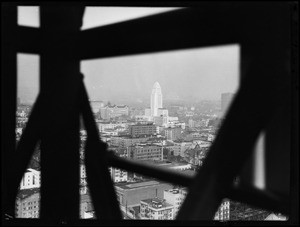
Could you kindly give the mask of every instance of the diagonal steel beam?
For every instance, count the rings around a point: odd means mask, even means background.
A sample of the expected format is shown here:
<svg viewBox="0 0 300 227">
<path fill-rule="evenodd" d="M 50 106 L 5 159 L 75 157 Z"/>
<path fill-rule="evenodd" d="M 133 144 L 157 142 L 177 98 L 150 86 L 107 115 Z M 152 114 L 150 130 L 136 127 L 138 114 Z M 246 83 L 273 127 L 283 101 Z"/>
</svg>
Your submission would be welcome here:
<svg viewBox="0 0 300 227">
<path fill-rule="evenodd" d="M 103 143 L 100 139 L 99 133 L 97 128 L 93 114 L 90 106 L 88 96 L 84 85 L 82 81 L 80 89 L 81 89 L 80 95 L 81 111 L 85 127 L 87 131 L 87 138 L 85 152 L 85 160 L 87 175 L 88 185 L 90 189 L 92 199 L 96 214 L 97 220 L 104 220 L 108 219 L 121 220 L 122 218 L 121 212 L 119 206 L 111 178 L 108 170 L 107 153 L 107 144 Z"/>
</svg>

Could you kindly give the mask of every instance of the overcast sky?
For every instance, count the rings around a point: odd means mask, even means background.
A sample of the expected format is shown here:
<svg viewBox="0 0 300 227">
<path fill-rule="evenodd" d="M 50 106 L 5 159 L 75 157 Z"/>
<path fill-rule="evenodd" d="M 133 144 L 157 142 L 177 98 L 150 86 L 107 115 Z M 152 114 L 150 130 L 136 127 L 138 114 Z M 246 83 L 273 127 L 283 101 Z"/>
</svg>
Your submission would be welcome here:
<svg viewBox="0 0 300 227">
<path fill-rule="evenodd" d="M 151 90 L 153 85 L 157 80 L 160 84 L 162 89 L 163 99 L 173 99 L 177 98 L 184 99 L 206 99 L 219 100 L 223 92 L 235 92 L 237 88 L 239 79 L 239 45 L 229 45 L 219 47 L 203 48 L 163 52 L 121 57 L 110 58 L 98 60 L 93 60 L 81 62 L 81 71 L 86 76 L 84 80 L 89 93 L 90 99 L 116 102 L 117 105 L 125 99 L 129 99 L 133 101 L 150 98 Z M 176 8 L 156 8 L 150 7 L 146 8 L 136 7 L 88 7 L 85 12 L 82 29 L 86 29 L 107 24 L 171 10 Z M 18 87 L 19 97 L 25 102 L 32 102 L 37 94 L 38 90 L 38 56 L 18 54 Z M 21 25 L 39 26 L 38 13 L 38 9 L 31 7 L 19 7 L 19 14 L 18 23 Z"/>
</svg>

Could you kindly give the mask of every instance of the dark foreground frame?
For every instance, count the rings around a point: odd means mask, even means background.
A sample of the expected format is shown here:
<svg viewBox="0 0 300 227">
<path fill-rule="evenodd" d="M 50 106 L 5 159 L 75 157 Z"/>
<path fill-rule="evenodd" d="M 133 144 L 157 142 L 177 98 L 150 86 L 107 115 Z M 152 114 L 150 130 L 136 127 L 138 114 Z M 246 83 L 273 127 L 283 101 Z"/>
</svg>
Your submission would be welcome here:
<svg viewBox="0 0 300 227">
<path fill-rule="evenodd" d="M 178 220 L 212 220 L 217 209 L 223 198 L 228 198 L 288 215 L 290 223 L 298 223 L 298 152 L 298 96 L 298 65 L 292 64 L 295 58 L 293 48 L 297 43 L 298 32 L 293 28 L 296 24 L 294 16 L 298 5 L 294 3 L 275 2 L 271 3 L 229 2 L 209 3 L 203 2 L 194 7 L 97 28 L 80 31 L 85 4 L 73 3 L 55 3 L 33 4 L 40 6 L 41 28 L 35 28 L 17 26 L 17 5 L 25 5 L 16 3 L 3 3 L 1 8 L 2 22 L 1 58 L 2 102 L 2 148 L 2 200 L 3 205 L 2 218 L 6 224 L 12 224 L 21 220 L 4 218 L 14 217 L 15 201 L 17 189 L 37 142 L 41 140 L 41 165 L 42 169 L 41 206 L 41 219 L 26 221 L 28 223 L 43 223 L 70 224 L 79 221 L 79 117 L 82 116 L 88 135 L 85 153 L 88 180 L 97 220 L 82 221 L 93 225 L 102 224 L 104 220 L 122 220 L 113 186 L 108 170 L 109 165 L 189 187 L 189 193 L 178 215 Z M 231 44 L 240 44 L 241 72 L 240 87 L 233 103 L 203 166 L 195 178 L 145 166 L 135 162 L 118 158 L 106 152 L 107 146 L 100 139 L 89 103 L 79 66 L 81 60 L 172 50 Z M 40 80 L 40 91 L 25 130 L 17 147 L 15 141 L 16 83 L 16 56 L 17 52 L 39 54 L 41 67 Z M 243 168 L 251 158 L 254 144 L 261 130 L 266 132 L 266 190 L 262 191 L 252 188 L 251 183 L 253 178 L 251 166 L 242 174 L 240 187 L 233 186 L 234 178 L 241 173 Z M 48 119 L 48 124 L 43 124 L 43 119 Z"/>
</svg>

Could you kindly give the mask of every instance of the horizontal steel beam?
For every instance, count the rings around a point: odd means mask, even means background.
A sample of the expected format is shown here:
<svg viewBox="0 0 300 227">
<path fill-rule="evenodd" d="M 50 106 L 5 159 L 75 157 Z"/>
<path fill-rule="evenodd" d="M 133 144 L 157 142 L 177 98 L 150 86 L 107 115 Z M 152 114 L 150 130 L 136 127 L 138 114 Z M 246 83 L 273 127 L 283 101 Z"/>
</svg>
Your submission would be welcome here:
<svg viewBox="0 0 300 227">
<path fill-rule="evenodd" d="M 237 43 L 237 36 L 232 36 L 236 34 L 231 32 L 232 24 L 232 17 L 228 17 L 227 12 L 222 12 L 211 5 L 203 9 L 182 9 L 129 21 L 85 30 L 80 33 L 79 57 L 83 60 L 98 58 L 127 55 L 188 48 L 218 45 L 223 45 L 233 43 Z M 216 17 L 216 12 L 221 15 Z"/>
<path fill-rule="evenodd" d="M 15 42 L 17 52 L 23 53 L 34 54 L 40 54 L 41 52 L 42 40 L 41 31 L 39 28 L 20 26 L 16 27 L 15 36 L 20 38 L 16 39 L 16 44 Z"/>
</svg>

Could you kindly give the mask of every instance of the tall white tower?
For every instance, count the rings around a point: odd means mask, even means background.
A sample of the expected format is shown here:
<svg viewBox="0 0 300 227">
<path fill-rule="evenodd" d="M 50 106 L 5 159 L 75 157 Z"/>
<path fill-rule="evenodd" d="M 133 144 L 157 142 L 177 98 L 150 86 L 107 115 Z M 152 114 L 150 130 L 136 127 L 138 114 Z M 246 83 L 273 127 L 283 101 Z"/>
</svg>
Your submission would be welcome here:
<svg viewBox="0 0 300 227">
<path fill-rule="evenodd" d="M 158 116 L 158 108 L 162 108 L 162 95 L 161 88 L 158 82 L 155 82 L 152 90 L 151 97 L 151 116 Z"/>
</svg>

